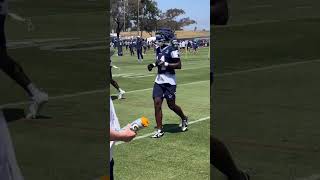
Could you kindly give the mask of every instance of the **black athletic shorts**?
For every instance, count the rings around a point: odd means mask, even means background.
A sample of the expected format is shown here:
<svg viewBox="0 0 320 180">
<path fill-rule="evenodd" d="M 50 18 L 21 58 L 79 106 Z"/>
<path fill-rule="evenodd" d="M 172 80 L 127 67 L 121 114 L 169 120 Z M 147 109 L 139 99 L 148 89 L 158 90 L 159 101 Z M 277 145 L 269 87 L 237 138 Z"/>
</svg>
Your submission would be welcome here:
<svg viewBox="0 0 320 180">
<path fill-rule="evenodd" d="M 158 97 L 169 99 L 175 99 L 176 97 L 176 85 L 172 85 L 168 83 L 163 84 L 159 84 L 155 83 L 153 89 L 153 98 Z"/>
</svg>

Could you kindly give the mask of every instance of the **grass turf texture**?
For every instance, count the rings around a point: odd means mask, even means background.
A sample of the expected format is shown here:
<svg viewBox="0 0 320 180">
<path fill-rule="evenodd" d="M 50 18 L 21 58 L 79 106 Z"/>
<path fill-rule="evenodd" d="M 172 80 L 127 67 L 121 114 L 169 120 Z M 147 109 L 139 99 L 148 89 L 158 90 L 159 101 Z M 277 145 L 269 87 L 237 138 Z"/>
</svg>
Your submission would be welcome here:
<svg viewBox="0 0 320 180">
<path fill-rule="evenodd" d="M 195 123 L 190 125 L 188 132 L 180 132 L 178 125 L 180 122 L 180 118 L 168 109 L 165 101 L 163 107 L 164 114 L 163 121 L 164 127 L 167 131 L 163 137 L 159 139 L 152 139 L 150 134 L 144 138 L 135 140 L 133 142 L 120 144 L 115 147 L 114 155 L 115 163 L 115 179 L 137 179 L 141 180 L 148 179 L 209 179 L 209 174 L 210 170 L 209 163 L 209 119 Z M 149 51 L 146 56 L 142 64 L 138 64 L 136 56 L 130 56 L 128 51 L 125 56 L 121 57 L 113 56 L 113 64 L 121 68 L 112 70 L 114 78 L 119 84 L 121 88 L 128 92 L 123 100 L 114 100 L 115 108 L 121 124 L 123 126 L 142 116 L 146 116 L 150 119 L 151 123 L 149 127 L 139 131 L 138 136 L 144 136 L 154 131 L 155 123 L 152 95 L 152 89 L 156 73 L 155 69 L 151 72 L 147 72 L 147 65 L 155 60 L 153 51 Z M 208 48 L 204 48 L 200 50 L 198 55 L 182 54 L 182 70 L 177 70 L 177 104 L 181 106 L 184 112 L 189 118 L 190 122 L 203 118 L 208 117 L 210 113 L 209 104 L 209 71 Z M 112 95 L 117 93 L 115 89 L 111 87 Z"/>
<path fill-rule="evenodd" d="M 105 81 L 106 67 L 106 50 L 73 51 L 65 52 L 57 51 L 53 48 L 47 50 L 43 47 L 52 46 L 68 46 L 72 44 L 80 44 L 84 42 L 101 41 L 99 45 L 105 45 L 105 1 L 85 1 L 80 3 L 76 1 L 51 1 L 20 1 L 10 2 L 10 11 L 23 16 L 31 17 L 35 27 L 35 32 L 27 32 L 27 27 L 23 24 L 7 18 L 6 27 L 10 55 L 20 64 L 35 83 L 49 93 L 50 97 L 58 96 L 99 89 L 106 90 L 103 92 L 57 99 L 51 98 L 43 110 L 39 119 L 29 121 L 22 119 L 9 123 L 11 133 L 15 146 L 18 161 L 25 179 L 41 180 L 74 179 L 95 179 L 106 174 L 106 160 L 107 152 L 105 148 L 106 130 L 106 111 L 107 93 Z M 0 98 L 1 105 L 14 102 L 27 101 L 24 91 L 3 73 L 0 73 L 1 86 L 0 93 L 2 94 Z M 23 114 L 22 111 L 27 105 L 8 106 L 11 115 Z M 13 41 L 22 44 L 26 42 L 30 44 L 24 47 L 12 44 Z M 75 38 L 71 40 L 51 40 L 57 38 Z M 38 39 L 46 41 L 39 43 Z"/>
<path fill-rule="evenodd" d="M 319 145 L 318 120 L 319 98 L 317 94 L 319 90 L 318 82 L 320 62 L 319 64 L 320 54 L 318 49 L 320 13 L 317 9 L 319 2 L 315 1 L 302 2 L 297 0 L 288 2 L 268 1 L 247 1 L 231 2 L 231 20 L 229 25 L 225 27 L 216 27 L 214 31 L 215 41 L 214 47 L 215 57 L 215 64 L 214 105 L 213 116 L 215 120 L 211 133 L 224 140 L 230 149 L 237 163 L 243 170 L 249 170 L 253 179 L 265 180 L 302 179 L 317 179 L 320 173 L 318 168 L 319 156 Z M 225 179 L 217 170 L 213 169 L 212 174 L 212 179 Z M 244 72 L 255 68 L 262 68 L 252 71 Z"/>
</svg>

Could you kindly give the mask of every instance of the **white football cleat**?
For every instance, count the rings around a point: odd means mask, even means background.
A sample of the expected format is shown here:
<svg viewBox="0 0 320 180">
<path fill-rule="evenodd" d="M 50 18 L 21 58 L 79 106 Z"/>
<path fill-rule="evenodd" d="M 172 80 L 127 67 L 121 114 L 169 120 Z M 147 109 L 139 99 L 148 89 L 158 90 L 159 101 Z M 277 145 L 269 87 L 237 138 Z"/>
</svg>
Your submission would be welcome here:
<svg viewBox="0 0 320 180">
<path fill-rule="evenodd" d="M 150 137 L 155 138 L 161 138 L 164 134 L 164 133 L 161 129 L 157 129 L 157 131 L 155 131 L 155 133 Z"/>
<path fill-rule="evenodd" d="M 37 115 L 40 111 L 44 104 L 47 103 L 49 98 L 47 93 L 41 92 L 38 93 L 38 94 L 32 97 L 29 105 L 28 110 L 29 111 L 26 116 L 26 119 L 35 119 Z"/>
<path fill-rule="evenodd" d="M 178 126 L 181 127 L 181 131 L 183 132 L 187 130 L 188 128 L 188 117 L 187 117 L 181 121 L 181 125 Z"/>
<path fill-rule="evenodd" d="M 125 93 L 125 91 L 121 89 L 120 90 L 118 95 L 118 99 L 123 99 L 125 97 L 123 97 Z"/>
</svg>

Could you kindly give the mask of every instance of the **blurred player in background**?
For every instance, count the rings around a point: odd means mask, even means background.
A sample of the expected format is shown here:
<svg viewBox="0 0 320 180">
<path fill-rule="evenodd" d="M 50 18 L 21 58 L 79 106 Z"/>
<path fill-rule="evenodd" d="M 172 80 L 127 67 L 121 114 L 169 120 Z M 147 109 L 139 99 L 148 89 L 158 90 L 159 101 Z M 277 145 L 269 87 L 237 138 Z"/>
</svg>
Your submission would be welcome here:
<svg viewBox="0 0 320 180">
<path fill-rule="evenodd" d="M 193 54 L 197 54 L 198 45 L 196 41 L 194 41 L 192 42 Z"/>
<path fill-rule="evenodd" d="M 129 43 L 130 55 L 133 56 L 134 56 L 135 52 L 134 54 L 134 47 L 135 49 L 134 44 L 132 39 Z"/>
<path fill-rule="evenodd" d="M 211 135 L 210 141 L 211 151 L 211 156 L 210 163 L 214 166 L 225 175 L 227 176 L 229 180 L 250 180 L 250 176 L 246 173 L 239 169 L 235 163 L 231 155 L 231 154 L 224 143 Z M 214 1 L 213 2 L 213 24 L 216 25 L 226 25 L 229 18 L 227 0 L 216 0 Z M 211 82 L 211 87 L 213 83 L 213 65 L 214 65 L 211 60 L 210 76 Z"/>
<path fill-rule="evenodd" d="M 159 42 L 159 46 L 156 50 L 157 55 L 157 59 L 155 63 L 147 65 L 150 72 L 154 67 L 158 67 L 158 72 L 155 81 L 153 89 L 153 98 L 154 102 L 155 116 L 157 125 L 157 129 L 152 138 L 158 138 L 163 137 L 164 133 L 162 125 L 162 107 L 163 99 L 166 98 L 168 107 L 178 115 L 181 119 L 181 130 L 186 132 L 188 125 L 188 119 L 185 115 L 180 107 L 176 103 L 176 80 L 175 69 L 181 69 L 181 62 L 179 53 L 178 48 L 178 44 L 176 41 L 172 41 L 174 39 L 174 35 L 172 31 L 164 30 L 158 32 L 157 38 Z M 166 45 L 163 41 L 171 41 L 170 45 Z"/>
<path fill-rule="evenodd" d="M 5 20 L 8 13 L 8 0 L 0 0 L 0 69 L 5 73 L 25 90 L 29 97 L 30 101 L 27 114 L 26 113 L 26 118 L 31 119 L 36 117 L 39 112 L 41 108 L 48 100 L 48 95 L 44 92 L 38 89 L 35 85 L 24 72 L 21 66 L 16 62 L 8 55 L 6 46 L 5 29 Z M 12 17 L 22 21 L 26 21 L 25 19 L 21 18 L 16 15 L 11 15 Z"/>
<path fill-rule="evenodd" d="M 140 63 L 142 63 L 143 59 L 143 54 L 142 50 L 143 46 L 143 42 L 141 38 L 139 37 L 138 36 L 136 42 L 136 46 L 138 61 Z"/>
<path fill-rule="evenodd" d="M 110 82 L 113 87 L 117 89 L 118 93 L 118 99 L 123 99 L 124 97 L 125 91 L 120 88 L 117 82 L 113 79 L 112 72 L 112 67 L 116 67 L 114 66 L 113 66 L 111 58 L 115 52 L 114 50 L 110 50 L 110 75 L 109 73 L 110 77 Z"/>
</svg>

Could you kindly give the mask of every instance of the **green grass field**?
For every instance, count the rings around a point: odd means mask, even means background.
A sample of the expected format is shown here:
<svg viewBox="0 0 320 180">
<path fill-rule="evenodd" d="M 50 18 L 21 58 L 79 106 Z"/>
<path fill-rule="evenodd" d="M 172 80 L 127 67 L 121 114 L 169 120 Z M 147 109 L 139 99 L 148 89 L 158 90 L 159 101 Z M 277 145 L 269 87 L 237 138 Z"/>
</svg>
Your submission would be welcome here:
<svg viewBox="0 0 320 180">
<path fill-rule="evenodd" d="M 315 8 L 320 6 L 319 1 L 302 1 L 298 0 L 290 1 L 246 1 L 230 2 L 231 15 L 230 24 L 224 27 L 218 27 L 214 30 L 215 72 L 214 96 L 215 100 L 213 115 L 214 121 L 211 133 L 224 141 L 230 149 L 238 165 L 243 169 L 249 171 L 253 180 L 315 180 L 320 178 L 319 163 L 320 158 L 319 133 L 319 98 L 318 93 L 320 89 L 318 81 L 320 74 L 320 52 L 318 48 L 320 25 L 320 12 Z M 212 179 L 225 179 L 217 170 L 213 169 L 212 174 Z"/>
<path fill-rule="evenodd" d="M 152 51 L 148 52 L 142 64 L 138 64 L 136 56 L 130 57 L 127 52 L 124 57 L 113 57 L 113 63 L 121 69 L 112 69 L 114 78 L 126 92 L 127 90 L 126 99 L 120 100 L 114 100 L 116 111 L 122 127 L 141 116 L 147 116 L 151 121 L 151 125 L 147 128 L 139 131 L 137 139 L 132 142 L 119 144 L 115 148 L 114 152 L 115 166 L 115 178 L 118 179 L 160 180 L 165 179 L 209 179 L 209 174 L 210 170 L 209 159 L 210 108 L 209 103 L 209 71 L 208 48 L 202 48 L 198 55 L 182 54 L 182 70 L 177 70 L 177 104 L 181 106 L 185 114 L 188 116 L 191 123 L 187 132 L 180 132 L 178 125 L 180 122 L 180 118 L 168 109 L 165 101 L 163 105 L 164 113 L 163 122 L 166 133 L 161 139 L 152 139 L 150 133 L 154 132 L 155 122 L 152 95 L 152 89 L 157 71 L 147 72 L 147 65 L 155 60 Z M 116 90 L 111 86 L 111 94 L 116 94 Z"/>
<path fill-rule="evenodd" d="M 27 1 L 20 0 L 9 3 L 11 12 L 31 18 L 35 26 L 35 31 L 28 33 L 26 25 L 8 18 L 6 24 L 9 53 L 24 69 L 35 84 L 49 93 L 50 99 L 37 120 L 24 120 L 22 116 L 28 100 L 23 90 L 4 74 L 0 72 L 1 89 L 0 106 L 11 115 L 14 121 L 9 123 L 9 125 L 15 146 L 17 158 L 23 174 L 26 180 L 34 180 L 95 179 L 107 173 L 107 152 L 105 141 L 107 133 L 106 126 L 106 112 L 108 92 L 105 81 L 106 65 L 105 35 L 106 23 L 105 1 L 98 0 L 94 1 L 41 1 L 35 0 Z M 91 50 L 76 49 L 80 47 L 91 48 Z"/>
</svg>

